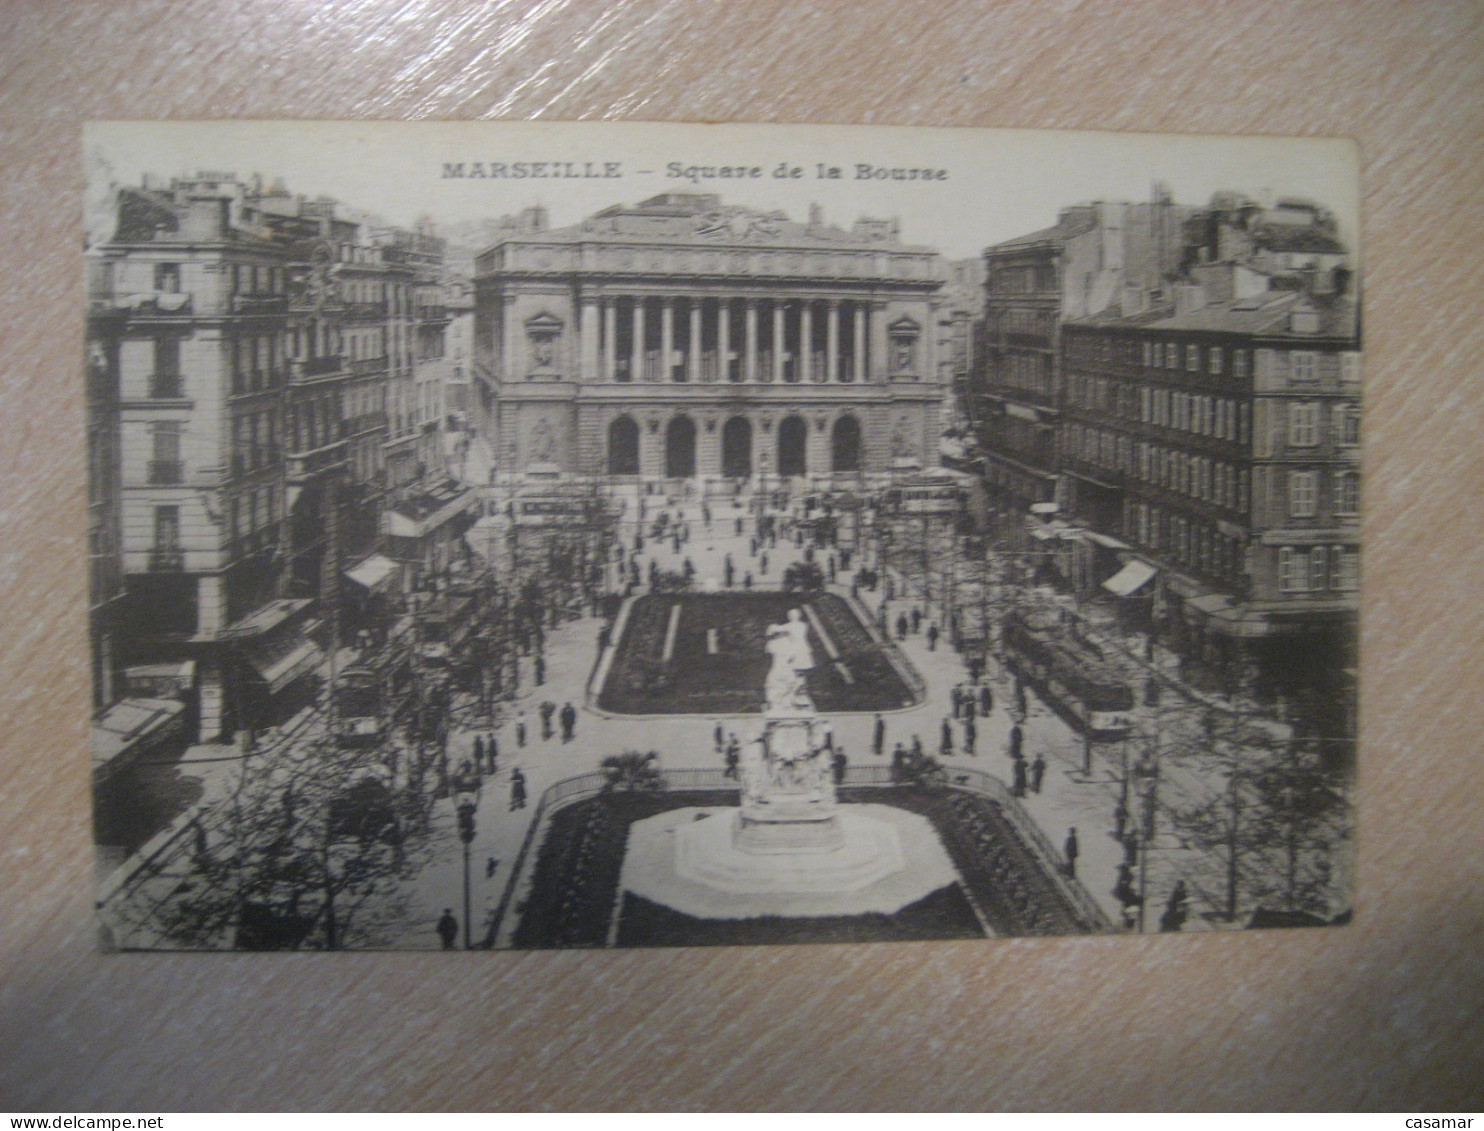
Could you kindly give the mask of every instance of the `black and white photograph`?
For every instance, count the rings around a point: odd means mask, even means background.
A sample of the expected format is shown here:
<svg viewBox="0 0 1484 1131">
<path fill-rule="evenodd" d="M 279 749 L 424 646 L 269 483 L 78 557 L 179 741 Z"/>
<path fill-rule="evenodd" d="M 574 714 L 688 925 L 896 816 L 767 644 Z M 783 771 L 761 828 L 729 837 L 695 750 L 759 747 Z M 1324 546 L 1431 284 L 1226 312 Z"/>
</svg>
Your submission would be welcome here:
<svg viewBox="0 0 1484 1131">
<path fill-rule="evenodd" d="M 179 121 L 91 123 L 84 134 L 91 765 L 100 945 L 109 950 L 533 950 L 952 940 L 1343 927 L 1353 912 L 1361 474 L 1360 183 L 1355 145 L 1331 139 L 846 126 Z"/>
</svg>

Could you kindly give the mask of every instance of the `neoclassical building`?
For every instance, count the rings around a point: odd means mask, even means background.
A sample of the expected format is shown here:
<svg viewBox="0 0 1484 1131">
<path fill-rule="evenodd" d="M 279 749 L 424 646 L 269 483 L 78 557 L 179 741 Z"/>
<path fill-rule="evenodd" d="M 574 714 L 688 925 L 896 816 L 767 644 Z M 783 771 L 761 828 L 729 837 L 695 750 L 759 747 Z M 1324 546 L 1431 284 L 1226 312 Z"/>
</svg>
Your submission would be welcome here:
<svg viewBox="0 0 1484 1131">
<path fill-rule="evenodd" d="M 806 223 L 723 203 L 715 194 L 666 193 L 633 206 L 612 206 L 572 227 L 547 229 L 544 209 L 537 209 L 476 259 L 474 415 L 493 442 L 500 472 L 546 471 L 671 479 L 886 472 L 909 461 L 935 464 L 940 399 L 933 309 L 941 282 L 940 257 L 932 249 L 901 244 L 895 222 L 862 219 L 848 230 L 826 224 L 816 207 Z"/>
</svg>

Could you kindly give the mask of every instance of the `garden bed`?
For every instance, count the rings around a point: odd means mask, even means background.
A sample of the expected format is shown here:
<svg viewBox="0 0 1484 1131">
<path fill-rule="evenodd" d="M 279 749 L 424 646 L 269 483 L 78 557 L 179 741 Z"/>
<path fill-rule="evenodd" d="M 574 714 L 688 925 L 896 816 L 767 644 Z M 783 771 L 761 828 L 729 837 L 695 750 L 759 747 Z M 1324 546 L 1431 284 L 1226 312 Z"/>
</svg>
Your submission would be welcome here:
<svg viewBox="0 0 1484 1131">
<path fill-rule="evenodd" d="M 617 714 L 652 715 L 675 714 L 730 715 L 762 712 L 770 658 L 765 649 L 767 626 L 785 621 L 789 610 L 808 606 L 828 634 L 839 656 L 838 666 L 811 623 L 808 639 L 817 664 L 807 675 L 808 688 L 817 710 L 826 713 L 890 711 L 913 705 L 916 697 L 885 651 L 844 600 L 829 593 L 730 593 L 652 594 L 635 599 L 598 698 L 598 708 Z"/>
<path fill-rule="evenodd" d="M 736 792 L 695 790 L 604 794 L 568 806 L 553 815 L 538 853 L 532 885 L 511 943 L 517 949 L 604 947 L 615 934 L 617 946 L 682 946 L 984 938 L 983 922 L 997 936 L 1093 933 L 1100 925 L 1087 923 L 993 799 L 956 788 L 850 787 L 839 793 L 843 803 L 893 805 L 930 820 L 961 879 L 893 913 L 789 918 L 774 916 L 729 920 L 695 918 L 618 890 L 631 824 L 675 808 L 735 806 Z"/>
</svg>

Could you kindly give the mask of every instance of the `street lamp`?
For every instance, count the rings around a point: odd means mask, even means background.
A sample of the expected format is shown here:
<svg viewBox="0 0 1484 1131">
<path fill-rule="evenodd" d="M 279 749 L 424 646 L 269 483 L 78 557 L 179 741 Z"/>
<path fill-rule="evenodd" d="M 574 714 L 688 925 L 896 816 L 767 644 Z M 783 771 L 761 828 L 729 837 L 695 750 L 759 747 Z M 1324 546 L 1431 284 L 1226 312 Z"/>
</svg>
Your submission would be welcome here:
<svg viewBox="0 0 1484 1131">
<path fill-rule="evenodd" d="M 454 783 L 454 795 L 459 837 L 462 844 L 463 866 L 463 915 L 464 949 L 471 950 L 471 896 L 470 849 L 476 834 L 475 818 L 482 786 L 477 773 L 470 778 L 459 774 Z"/>
</svg>

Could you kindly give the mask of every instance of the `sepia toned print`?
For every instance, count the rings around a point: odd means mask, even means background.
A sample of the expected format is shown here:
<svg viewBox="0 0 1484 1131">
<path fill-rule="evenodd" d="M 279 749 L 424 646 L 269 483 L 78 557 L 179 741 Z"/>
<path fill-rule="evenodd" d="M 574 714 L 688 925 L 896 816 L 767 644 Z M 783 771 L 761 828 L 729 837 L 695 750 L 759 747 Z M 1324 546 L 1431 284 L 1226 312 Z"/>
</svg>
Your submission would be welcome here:
<svg viewBox="0 0 1484 1131">
<path fill-rule="evenodd" d="M 96 124 L 88 133 L 87 359 L 95 824 L 104 945 L 129 949 L 528 949 L 918 940 L 1336 925 L 1351 914 L 1361 375 L 1355 155 L 1339 141 L 849 128 L 237 122 Z"/>
</svg>

